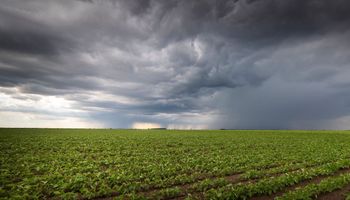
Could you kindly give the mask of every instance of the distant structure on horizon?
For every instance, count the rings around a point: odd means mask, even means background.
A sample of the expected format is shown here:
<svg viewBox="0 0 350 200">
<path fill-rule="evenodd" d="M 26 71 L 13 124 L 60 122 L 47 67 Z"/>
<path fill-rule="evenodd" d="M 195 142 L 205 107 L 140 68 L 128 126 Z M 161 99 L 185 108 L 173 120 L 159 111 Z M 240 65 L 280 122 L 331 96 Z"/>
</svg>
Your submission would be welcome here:
<svg viewBox="0 0 350 200">
<path fill-rule="evenodd" d="M 167 130 L 167 128 L 148 128 L 148 130 Z"/>
</svg>

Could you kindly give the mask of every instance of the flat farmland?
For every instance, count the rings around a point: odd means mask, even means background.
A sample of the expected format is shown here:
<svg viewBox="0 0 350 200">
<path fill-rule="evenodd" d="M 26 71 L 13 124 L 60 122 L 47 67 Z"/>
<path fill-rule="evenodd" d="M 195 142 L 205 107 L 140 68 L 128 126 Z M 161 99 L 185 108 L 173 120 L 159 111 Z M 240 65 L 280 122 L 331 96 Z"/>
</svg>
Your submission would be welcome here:
<svg viewBox="0 0 350 200">
<path fill-rule="evenodd" d="M 174 130 L 121 130 L 99 129 L 0 129 L 0 199 L 7 199 L 256 199 L 350 199 L 350 131 L 294 131 L 272 130 L 210 130 L 192 131 Z"/>
</svg>

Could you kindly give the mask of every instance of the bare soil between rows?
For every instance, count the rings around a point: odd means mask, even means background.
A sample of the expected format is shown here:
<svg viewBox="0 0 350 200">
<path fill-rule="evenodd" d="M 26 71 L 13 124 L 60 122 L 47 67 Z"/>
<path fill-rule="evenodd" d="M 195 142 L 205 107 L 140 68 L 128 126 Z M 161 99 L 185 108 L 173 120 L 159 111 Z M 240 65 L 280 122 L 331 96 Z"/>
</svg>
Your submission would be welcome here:
<svg viewBox="0 0 350 200">
<path fill-rule="evenodd" d="M 277 177 L 285 173 L 292 172 L 300 170 L 300 168 L 296 168 L 287 172 L 271 174 L 260 178 L 254 179 L 242 179 L 241 176 L 244 173 L 237 173 L 225 176 L 206 176 L 204 175 L 192 182 L 184 184 L 175 184 L 168 187 L 160 188 L 155 187 L 144 191 L 140 191 L 135 194 L 151 199 L 154 198 L 156 193 L 164 189 L 174 188 L 177 187 L 181 190 L 181 194 L 171 197 L 165 197 L 159 199 L 170 200 L 176 200 L 185 199 L 189 193 L 190 194 L 200 199 L 204 198 L 201 191 L 193 191 L 191 186 L 205 179 L 212 179 L 214 180 L 218 178 L 222 178 L 226 179 L 229 183 L 236 184 L 241 183 L 245 184 L 257 182 L 261 179 L 271 177 Z M 347 169 L 342 169 L 331 175 L 327 176 L 318 176 L 309 180 L 303 181 L 295 185 L 287 187 L 282 190 L 275 193 L 271 195 L 268 195 L 253 197 L 250 199 L 257 200 L 270 200 L 282 195 L 286 192 L 293 190 L 299 187 L 303 187 L 309 184 L 314 183 L 318 183 L 325 178 L 337 175 L 348 172 L 350 172 L 350 168 L 345 168 Z M 107 197 L 97 197 L 93 200 L 111 200 L 120 195 L 116 192 Z M 317 165 L 311 165 L 306 168 L 316 167 L 326 163 L 320 163 Z M 278 166 L 272 166 L 261 169 L 270 169 L 282 166 L 282 165 Z M 324 200 L 326 200 L 329 198 L 324 197 Z"/>
</svg>

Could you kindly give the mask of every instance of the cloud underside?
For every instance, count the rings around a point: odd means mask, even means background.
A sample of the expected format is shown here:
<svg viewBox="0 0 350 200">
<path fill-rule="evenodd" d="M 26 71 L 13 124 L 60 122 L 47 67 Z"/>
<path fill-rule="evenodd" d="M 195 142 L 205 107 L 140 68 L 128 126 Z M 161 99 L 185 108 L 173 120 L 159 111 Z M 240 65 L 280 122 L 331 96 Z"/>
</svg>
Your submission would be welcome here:
<svg viewBox="0 0 350 200">
<path fill-rule="evenodd" d="M 345 0 L 326 1 L 322 0 L 297 1 L 293 0 L 225 0 L 221 1 L 201 0 L 147 0 L 143 1 L 127 0 L 102 1 L 96 0 L 67 1 L 41 0 L 25 1 L 17 0 L 4 0 L 0 7 L 0 126 L 53 127 L 115 127 L 126 128 L 144 124 L 154 127 L 187 128 L 288 129 L 350 129 L 350 29 L 350 2 Z"/>
</svg>

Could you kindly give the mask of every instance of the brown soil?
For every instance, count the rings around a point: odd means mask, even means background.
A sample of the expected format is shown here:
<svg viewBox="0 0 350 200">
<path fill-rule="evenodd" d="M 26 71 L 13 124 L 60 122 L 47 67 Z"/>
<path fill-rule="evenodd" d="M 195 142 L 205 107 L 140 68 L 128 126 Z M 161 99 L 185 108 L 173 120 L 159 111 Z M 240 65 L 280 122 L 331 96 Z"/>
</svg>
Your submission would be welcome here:
<svg viewBox="0 0 350 200">
<path fill-rule="evenodd" d="M 212 179 L 220 178 L 224 178 L 228 181 L 233 184 L 242 183 L 253 183 L 259 180 L 261 178 L 246 180 L 241 178 L 240 175 L 243 173 L 237 173 L 232 175 L 222 176 L 216 176 L 204 175 L 198 178 L 192 182 L 184 184 L 175 184 L 165 188 L 155 187 L 150 188 L 143 191 L 140 191 L 136 194 L 147 197 L 151 197 L 155 193 L 163 189 L 176 187 L 180 187 L 181 193 L 177 197 L 169 198 L 165 199 L 184 199 L 190 192 L 191 186 L 196 183 L 207 178 Z M 317 183 L 327 176 L 318 176 L 313 179 L 304 181 L 300 183 L 293 186 L 287 187 L 283 190 L 269 196 L 264 196 L 254 197 L 251 199 L 258 200 L 262 200 L 273 199 L 277 196 L 279 196 L 288 191 L 293 190 L 298 187 L 302 187 L 308 184 L 313 183 Z M 119 194 L 115 193 L 108 197 L 97 197 L 93 199 L 97 200 L 111 200 Z M 200 198 L 202 197 L 202 192 L 192 192 L 193 195 Z M 269 169 L 274 168 L 280 166 L 275 165 L 271 166 L 267 166 L 260 169 Z M 278 176 L 286 172 L 282 173 L 271 174 L 263 178 L 269 177 Z M 343 172 L 350 169 L 340 170 L 335 174 L 339 174 Z M 299 170 L 298 167 L 297 169 L 293 169 L 287 172 L 291 172 Z M 318 166 L 316 165 L 309 165 L 308 168 Z"/>
<path fill-rule="evenodd" d="M 340 189 L 336 190 L 332 192 L 327 193 L 319 195 L 317 198 L 319 200 L 332 200 L 345 199 L 348 192 L 349 194 L 350 190 L 350 184 L 349 184 L 344 187 Z"/>
<path fill-rule="evenodd" d="M 326 178 L 339 175 L 345 173 L 350 172 L 350 168 L 344 168 L 346 169 L 341 169 L 335 173 L 331 175 L 328 175 L 318 176 L 312 179 L 306 180 L 299 183 L 295 185 L 287 187 L 284 189 L 278 192 L 271 195 L 258 196 L 256 197 L 251 198 L 251 200 L 272 200 L 277 197 L 280 196 L 281 196 L 285 193 L 305 186 L 309 184 L 317 184 Z M 333 198 L 332 200 L 337 200 Z"/>
</svg>

